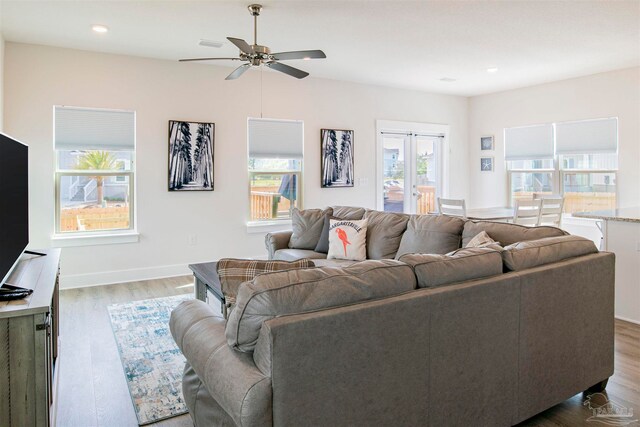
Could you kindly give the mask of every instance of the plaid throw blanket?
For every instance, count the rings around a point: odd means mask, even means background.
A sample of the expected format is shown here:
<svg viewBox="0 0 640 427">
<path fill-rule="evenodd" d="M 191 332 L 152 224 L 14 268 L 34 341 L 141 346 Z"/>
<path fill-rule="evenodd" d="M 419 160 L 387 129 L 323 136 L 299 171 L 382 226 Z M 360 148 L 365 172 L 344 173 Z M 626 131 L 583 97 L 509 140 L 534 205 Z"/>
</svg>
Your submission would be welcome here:
<svg viewBox="0 0 640 427">
<path fill-rule="evenodd" d="M 312 268 L 316 266 L 310 259 L 303 259 L 295 261 L 281 261 L 249 260 L 241 259 L 223 258 L 217 262 L 217 271 L 221 284 L 221 288 L 227 302 L 233 303 L 238 292 L 238 289 L 241 283 L 252 280 L 257 274 L 286 270 L 308 268 Z"/>
</svg>

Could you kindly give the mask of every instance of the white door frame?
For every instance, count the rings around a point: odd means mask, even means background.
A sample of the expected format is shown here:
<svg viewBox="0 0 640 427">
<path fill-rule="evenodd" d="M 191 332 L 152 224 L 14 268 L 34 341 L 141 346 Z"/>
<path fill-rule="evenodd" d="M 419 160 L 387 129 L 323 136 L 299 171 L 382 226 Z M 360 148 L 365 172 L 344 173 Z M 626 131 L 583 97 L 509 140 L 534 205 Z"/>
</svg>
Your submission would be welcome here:
<svg viewBox="0 0 640 427">
<path fill-rule="evenodd" d="M 441 197 L 448 197 L 449 191 L 449 156 L 450 148 L 449 139 L 450 125 L 384 120 L 376 120 L 376 136 L 377 140 L 376 151 L 376 206 L 378 210 L 384 210 L 384 197 L 383 190 L 384 176 L 383 131 L 411 134 L 441 135 L 443 139 L 440 151 L 441 156 L 439 166 L 440 170 L 439 177 L 441 180 Z M 409 162 L 405 161 L 405 175 L 411 177 L 415 180 L 413 165 Z M 414 147 L 410 147 L 405 141 L 405 159 L 409 156 L 415 158 Z M 408 202 L 405 198 L 405 211 L 414 203 L 411 198 Z"/>
</svg>

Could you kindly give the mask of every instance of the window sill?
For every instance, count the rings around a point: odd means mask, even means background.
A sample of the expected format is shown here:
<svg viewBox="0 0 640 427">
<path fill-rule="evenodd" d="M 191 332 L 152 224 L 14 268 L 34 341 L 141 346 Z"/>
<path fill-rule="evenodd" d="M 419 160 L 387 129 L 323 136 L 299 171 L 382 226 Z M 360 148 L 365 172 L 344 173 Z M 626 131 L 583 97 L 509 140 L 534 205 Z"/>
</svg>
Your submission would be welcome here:
<svg viewBox="0 0 640 427">
<path fill-rule="evenodd" d="M 132 230 L 131 231 L 127 231 L 103 233 L 74 233 L 71 235 L 54 234 L 51 239 L 52 246 L 62 248 L 67 247 L 88 246 L 112 244 L 135 243 L 139 241 L 139 233 Z"/>
<path fill-rule="evenodd" d="M 259 221 L 252 221 L 247 223 L 247 234 L 260 234 L 277 231 L 291 230 L 292 226 L 292 223 L 290 219 L 285 220 Z"/>
</svg>

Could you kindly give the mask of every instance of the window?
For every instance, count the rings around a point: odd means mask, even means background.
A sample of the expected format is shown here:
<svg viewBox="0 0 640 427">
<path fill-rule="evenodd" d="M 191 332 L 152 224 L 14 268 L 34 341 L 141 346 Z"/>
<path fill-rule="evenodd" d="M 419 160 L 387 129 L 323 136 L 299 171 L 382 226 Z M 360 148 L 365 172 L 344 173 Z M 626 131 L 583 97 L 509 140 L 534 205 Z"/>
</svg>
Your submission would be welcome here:
<svg viewBox="0 0 640 427">
<path fill-rule="evenodd" d="M 135 135 L 135 113 L 127 111 L 95 109 L 55 106 L 54 111 L 55 132 L 54 141 L 56 164 L 55 180 L 56 192 L 55 232 L 60 235 L 78 233 L 91 234 L 117 230 L 133 230 Z"/>
<path fill-rule="evenodd" d="M 250 206 L 250 221 L 255 222 L 263 221 L 290 220 L 293 208 L 302 208 L 302 197 L 303 125 L 302 121 L 259 119 L 249 118 L 248 123 L 248 159 Z"/>
<path fill-rule="evenodd" d="M 554 165 L 554 152 L 553 129 L 552 125 L 537 125 L 531 126 L 505 129 L 505 157 L 507 161 L 510 198 L 511 204 L 518 199 L 531 199 L 536 193 L 551 194 L 557 191 L 557 172 Z"/>
<path fill-rule="evenodd" d="M 505 157 L 507 161 L 510 198 L 511 203 L 518 198 L 531 198 L 534 193 L 552 194 L 559 193 L 565 196 L 564 213 L 609 209 L 616 208 L 617 136 L 617 118 L 610 118 L 505 129 Z"/>
<path fill-rule="evenodd" d="M 556 124 L 556 151 L 559 157 L 562 185 L 561 189 L 565 197 L 565 212 L 569 213 L 594 210 L 611 209 L 616 207 L 617 139 L 617 118 L 612 118 L 560 123 Z"/>
<path fill-rule="evenodd" d="M 569 213 L 598 210 L 615 209 L 616 203 L 617 154 L 604 153 L 602 154 L 588 154 L 560 156 L 562 183 L 562 189 L 565 199 L 565 205 L 564 212 Z"/>
</svg>

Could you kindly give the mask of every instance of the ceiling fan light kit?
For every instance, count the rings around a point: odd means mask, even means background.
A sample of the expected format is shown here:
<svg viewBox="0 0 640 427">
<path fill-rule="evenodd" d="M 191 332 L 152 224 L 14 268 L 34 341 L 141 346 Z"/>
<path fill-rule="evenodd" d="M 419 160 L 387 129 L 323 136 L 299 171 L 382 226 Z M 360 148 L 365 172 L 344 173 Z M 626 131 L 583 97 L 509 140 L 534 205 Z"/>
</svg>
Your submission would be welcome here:
<svg viewBox="0 0 640 427">
<path fill-rule="evenodd" d="M 269 47 L 257 44 L 257 19 L 263 7 L 258 4 L 251 4 L 247 7 L 254 20 L 254 35 L 253 44 L 249 45 L 245 40 L 231 37 L 226 38 L 239 49 L 239 57 L 233 58 L 200 58 L 180 59 L 179 62 L 205 61 L 214 60 L 239 60 L 247 63 L 240 66 L 227 76 L 226 80 L 238 79 L 245 71 L 253 66 L 257 67 L 264 65 L 270 68 L 296 78 L 301 79 L 308 76 L 310 74 L 304 71 L 279 62 L 281 61 L 301 59 L 306 60 L 327 58 L 322 50 L 312 50 L 272 53 Z"/>
</svg>

